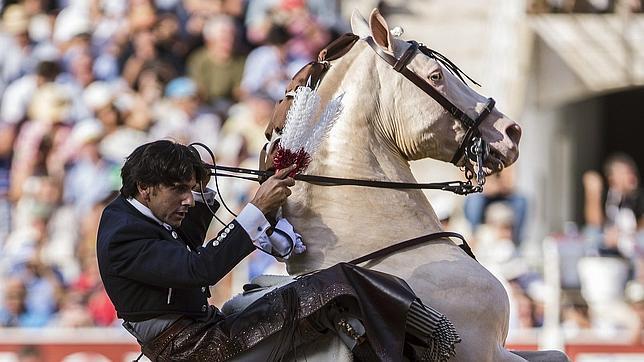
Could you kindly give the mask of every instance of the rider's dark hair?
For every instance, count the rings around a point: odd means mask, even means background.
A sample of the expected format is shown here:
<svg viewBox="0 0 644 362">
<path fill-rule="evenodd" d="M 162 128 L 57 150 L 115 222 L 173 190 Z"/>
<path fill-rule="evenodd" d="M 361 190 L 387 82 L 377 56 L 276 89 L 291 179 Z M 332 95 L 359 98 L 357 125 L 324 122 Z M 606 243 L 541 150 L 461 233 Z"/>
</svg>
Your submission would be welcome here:
<svg viewBox="0 0 644 362">
<path fill-rule="evenodd" d="M 127 158 L 121 171 L 122 185 L 120 192 L 126 198 L 135 197 L 138 193 L 137 185 L 156 186 L 161 185 L 170 186 L 178 182 L 188 182 L 194 174 L 196 181 L 205 179 L 209 172 L 202 162 L 198 153 L 194 148 L 167 140 L 159 140 L 142 145 L 135 149 Z"/>
</svg>

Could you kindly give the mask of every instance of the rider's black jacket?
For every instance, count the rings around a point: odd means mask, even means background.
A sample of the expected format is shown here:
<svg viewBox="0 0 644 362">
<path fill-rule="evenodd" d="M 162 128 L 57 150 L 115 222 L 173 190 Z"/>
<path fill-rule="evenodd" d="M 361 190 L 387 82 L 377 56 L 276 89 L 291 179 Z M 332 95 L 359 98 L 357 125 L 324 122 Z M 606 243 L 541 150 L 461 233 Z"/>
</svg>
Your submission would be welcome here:
<svg viewBox="0 0 644 362">
<path fill-rule="evenodd" d="M 119 196 L 104 209 L 99 225 L 97 241 L 97 255 L 100 273 L 107 293 L 116 308 L 118 317 L 128 321 L 140 321 L 171 313 L 204 318 L 208 309 L 209 285 L 213 285 L 223 277 L 246 256 L 253 251 L 254 247 L 247 233 L 235 220 L 219 233 L 218 239 L 202 245 L 212 217 L 205 204 L 198 202 L 191 208 L 179 229 L 174 233 L 141 213 L 122 196 Z"/>
</svg>

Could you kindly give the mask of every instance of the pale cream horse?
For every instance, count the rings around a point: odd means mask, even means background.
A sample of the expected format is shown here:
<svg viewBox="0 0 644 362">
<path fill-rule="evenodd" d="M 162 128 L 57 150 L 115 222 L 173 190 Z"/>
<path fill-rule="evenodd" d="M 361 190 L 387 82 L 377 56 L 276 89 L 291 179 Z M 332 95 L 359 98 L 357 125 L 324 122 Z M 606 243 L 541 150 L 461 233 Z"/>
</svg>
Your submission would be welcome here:
<svg viewBox="0 0 644 362">
<path fill-rule="evenodd" d="M 440 105 L 381 59 L 365 41 L 361 40 L 346 55 L 333 62 L 318 90 L 324 103 L 342 92 L 344 109 L 327 139 L 321 146 L 307 170 L 309 174 L 352 178 L 415 182 L 408 161 L 429 157 L 445 161 L 451 159 L 465 133 L 463 126 Z M 299 274 L 345 262 L 396 242 L 442 230 L 441 226 L 428 200 L 420 190 L 391 190 L 350 186 L 324 187 L 298 182 L 284 209 L 284 214 L 302 235 L 308 251 L 288 260 L 288 273 Z M 446 315 L 454 324 L 463 341 L 456 346 L 457 361 L 507 361 L 524 360 L 520 355 L 532 360 L 567 360 L 561 352 L 509 352 L 504 346 L 508 331 L 509 307 L 508 295 L 500 282 L 487 270 L 465 253 L 451 240 L 443 239 L 424 246 L 415 247 L 364 265 L 370 268 L 396 275 L 406 280 L 421 299 Z M 467 86 L 435 60 L 417 52 L 407 67 L 422 76 L 448 99 L 475 120 L 487 100 Z M 479 127 L 484 140 L 488 142 L 492 151 L 485 164 L 489 173 L 498 171 L 517 160 L 521 128 L 495 108 Z M 356 12 L 352 16 L 352 31 L 361 38 L 372 37 L 382 50 L 399 58 L 409 44 L 391 35 L 387 23 L 375 9 L 371 14 L 369 23 Z"/>
</svg>

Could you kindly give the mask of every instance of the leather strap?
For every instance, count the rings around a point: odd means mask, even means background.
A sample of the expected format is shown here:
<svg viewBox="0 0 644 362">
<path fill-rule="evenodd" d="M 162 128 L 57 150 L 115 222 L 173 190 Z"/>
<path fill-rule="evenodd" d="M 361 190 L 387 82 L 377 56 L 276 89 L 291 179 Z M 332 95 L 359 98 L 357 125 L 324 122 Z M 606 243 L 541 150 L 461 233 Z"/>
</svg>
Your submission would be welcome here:
<svg viewBox="0 0 644 362">
<path fill-rule="evenodd" d="M 319 52 L 318 57 L 319 62 L 336 60 L 346 54 L 354 45 L 359 39 L 359 37 L 352 33 L 345 33 L 338 38 L 332 42 Z"/>
<path fill-rule="evenodd" d="M 152 361 L 155 361 L 159 355 L 174 338 L 182 331 L 195 321 L 187 317 L 183 316 L 167 328 L 160 334 L 151 341 L 142 345 L 141 348 L 142 353 Z"/>
<path fill-rule="evenodd" d="M 382 258 L 407 248 L 444 238 L 449 238 L 454 237 L 459 239 L 464 243 L 459 245 L 469 256 L 476 260 L 476 259 L 471 249 L 462 235 L 454 232 L 442 231 L 444 232 L 439 232 L 425 235 L 411 239 L 406 240 L 389 246 L 350 261 L 349 264 L 359 264 L 374 259 Z"/>
<path fill-rule="evenodd" d="M 391 189 L 430 189 L 448 191 L 461 195 L 466 195 L 473 192 L 475 187 L 469 182 L 459 181 L 440 182 L 430 183 L 414 183 L 391 181 L 383 181 L 359 179 L 313 175 L 299 174 L 294 175 L 295 180 L 302 181 L 320 186 L 358 186 Z M 237 167 L 218 165 L 203 164 L 214 171 L 214 176 L 231 177 L 253 181 L 262 181 L 273 175 L 274 171 L 259 170 Z M 248 177 L 237 174 L 244 174 L 253 175 Z"/>
<path fill-rule="evenodd" d="M 480 131 L 478 128 L 481 123 L 489 114 L 494 107 L 495 103 L 494 99 L 488 97 L 488 102 L 483 110 L 479 115 L 473 127 L 469 128 L 460 145 L 450 162 L 456 165 L 466 151 L 467 146 L 469 145 L 474 136 L 480 135 Z"/>
</svg>

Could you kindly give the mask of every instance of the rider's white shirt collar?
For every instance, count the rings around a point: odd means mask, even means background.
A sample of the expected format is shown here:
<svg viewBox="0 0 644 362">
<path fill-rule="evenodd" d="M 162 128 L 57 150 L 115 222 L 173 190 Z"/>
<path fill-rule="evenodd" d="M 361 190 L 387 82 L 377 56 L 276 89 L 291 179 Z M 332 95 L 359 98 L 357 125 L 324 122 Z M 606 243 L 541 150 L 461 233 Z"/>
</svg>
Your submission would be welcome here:
<svg viewBox="0 0 644 362">
<path fill-rule="evenodd" d="M 168 224 L 163 222 L 156 217 L 149 208 L 136 199 L 134 198 L 127 198 L 127 201 L 140 212 L 144 215 L 150 218 L 168 230 L 170 230 L 173 228 Z"/>
</svg>

